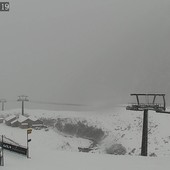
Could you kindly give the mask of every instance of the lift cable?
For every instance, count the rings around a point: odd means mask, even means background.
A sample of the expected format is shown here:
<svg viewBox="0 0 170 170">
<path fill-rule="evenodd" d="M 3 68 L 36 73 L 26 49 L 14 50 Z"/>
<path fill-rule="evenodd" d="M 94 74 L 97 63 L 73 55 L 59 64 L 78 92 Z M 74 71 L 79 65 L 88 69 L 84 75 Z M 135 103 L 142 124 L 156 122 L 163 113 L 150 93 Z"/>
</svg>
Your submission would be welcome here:
<svg viewBox="0 0 170 170">
<path fill-rule="evenodd" d="M 90 105 L 81 104 L 67 103 L 51 102 L 39 101 L 30 100 L 29 102 L 31 103 L 42 104 L 51 105 L 55 105 L 68 106 L 74 106 L 79 107 L 84 106 L 88 106 Z"/>
<path fill-rule="evenodd" d="M 90 105 L 82 104 L 68 103 L 53 102 L 43 101 L 42 101 L 30 100 L 27 102 L 39 104 L 51 105 L 55 105 L 68 106 L 75 106 L 79 107 L 80 106 L 88 106 Z M 6 102 L 19 102 L 16 100 L 6 100 Z"/>
</svg>

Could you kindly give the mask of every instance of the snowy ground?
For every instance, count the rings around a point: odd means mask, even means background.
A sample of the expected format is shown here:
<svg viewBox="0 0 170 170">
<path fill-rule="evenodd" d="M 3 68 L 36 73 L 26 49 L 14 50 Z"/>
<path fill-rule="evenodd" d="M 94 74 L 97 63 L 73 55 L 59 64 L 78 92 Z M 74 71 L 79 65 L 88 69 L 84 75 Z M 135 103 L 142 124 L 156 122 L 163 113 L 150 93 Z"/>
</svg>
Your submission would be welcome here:
<svg viewBox="0 0 170 170">
<path fill-rule="evenodd" d="M 92 125 L 103 128 L 107 133 L 108 136 L 101 142 L 98 150 L 94 153 L 82 153 L 78 152 L 78 147 L 88 147 L 92 141 L 85 139 L 68 136 L 64 136 L 56 132 L 56 130 L 51 126 L 48 131 L 43 130 L 34 130 L 30 136 L 32 140 L 30 143 L 30 152 L 31 160 L 21 155 L 5 151 L 5 166 L 0 168 L 4 170 L 18 170 L 22 169 L 26 170 L 29 169 L 33 170 L 59 168 L 60 170 L 65 169 L 94 169 L 98 170 L 103 169 L 109 169 L 111 168 L 136 170 L 137 169 L 169 169 L 170 165 L 169 161 L 170 155 L 170 131 L 168 130 L 170 127 L 170 115 L 151 112 L 149 112 L 149 154 L 154 154 L 158 157 L 150 157 L 144 158 L 140 156 L 135 156 L 140 154 L 142 119 L 142 112 L 136 112 L 128 111 L 119 108 L 112 111 L 106 112 L 62 112 L 39 110 L 26 110 L 27 115 L 34 115 L 41 119 L 41 117 L 55 119 L 60 118 L 85 119 Z M 7 126 L 4 124 L 0 124 L 0 133 L 26 146 L 26 130 L 18 128 L 14 128 Z M 125 156 L 118 156 L 105 154 L 105 148 L 114 143 L 120 143 L 128 150 Z M 11 110 L 9 111 L 1 112 L 0 115 L 15 114 L 19 113 L 21 110 Z M 134 156 L 128 156 L 133 154 Z"/>
<path fill-rule="evenodd" d="M 31 159 L 27 159 L 19 155 L 7 152 L 5 152 L 6 157 L 5 162 L 5 166 L 0 168 L 3 170 L 45 170 L 50 169 L 69 170 L 67 169 L 76 170 L 100 170 L 109 169 L 124 170 L 122 169 L 131 170 L 158 170 L 162 169 L 165 170 L 169 170 L 170 166 L 169 162 L 169 158 L 149 158 L 139 157 L 123 156 L 101 155 L 88 153 L 80 153 L 72 152 L 58 151 L 45 149 L 38 152 L 37 153 L 38 149 L 33 153 L 37 155 L 32 155 Z"/>
</svg>

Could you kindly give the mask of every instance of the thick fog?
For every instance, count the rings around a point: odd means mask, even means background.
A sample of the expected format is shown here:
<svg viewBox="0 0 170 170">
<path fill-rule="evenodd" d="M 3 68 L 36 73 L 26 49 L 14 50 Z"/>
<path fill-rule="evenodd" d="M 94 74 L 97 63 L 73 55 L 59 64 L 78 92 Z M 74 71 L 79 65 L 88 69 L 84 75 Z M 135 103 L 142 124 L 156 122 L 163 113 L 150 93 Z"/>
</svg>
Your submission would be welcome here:
<svg viewBox="0 0 170 170">
<path fill-rule="evenodd" d="M 21 0 L 10 1 L 10 12 L 0 12 L 0 98 L 4 98 L 7 100 L 17 100 L 17 96 L 23 94 L 28 95 L 30 100 L 90 105 L 107 106 L 111 106 L 130 102 L 129 94 L 134 92 L 145 93 L 165 93 L 170 100 L 170 4 L 170 0 L 49 0 L 31 0 L 27 1 Z M 19 107 L 18 103 L 13 103 L 13 106 Z"/>
</svg>

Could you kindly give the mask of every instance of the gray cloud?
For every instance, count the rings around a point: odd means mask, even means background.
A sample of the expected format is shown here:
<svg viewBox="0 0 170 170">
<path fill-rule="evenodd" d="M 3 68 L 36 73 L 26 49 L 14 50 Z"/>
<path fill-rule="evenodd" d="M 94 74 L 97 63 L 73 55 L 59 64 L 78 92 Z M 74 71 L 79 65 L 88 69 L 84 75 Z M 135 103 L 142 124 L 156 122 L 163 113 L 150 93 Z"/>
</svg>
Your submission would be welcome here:
<svg viewBox="0 0 170 170">
<path fill-rule="evenodd" d="M 11 7 L 10 12 L 0 14 L 0 53 L 1 57 L 0 68 L 1 87 L 0 92 L 2 98 L 14 99 L 21 94 L 26 94 L 34 100 L 39 100 L 70 103 L 95 104 L 110 104 L 127 103 L 131 92 L 165 92 L 169 97 L 170 77 L 169 58 L 170 50 L 169 46 L 170 42 L 170 13 L 169 9 L 170 3 L 168 0 L 145 0 L 141 1 L 131 0 L 97 0 L 89 1 L 73 0 L 69 1 L 67 0 L 35 1 L 31 0 L 27 1 L 15 0 L 17 1 L 10 1 Z"/>
</svg>

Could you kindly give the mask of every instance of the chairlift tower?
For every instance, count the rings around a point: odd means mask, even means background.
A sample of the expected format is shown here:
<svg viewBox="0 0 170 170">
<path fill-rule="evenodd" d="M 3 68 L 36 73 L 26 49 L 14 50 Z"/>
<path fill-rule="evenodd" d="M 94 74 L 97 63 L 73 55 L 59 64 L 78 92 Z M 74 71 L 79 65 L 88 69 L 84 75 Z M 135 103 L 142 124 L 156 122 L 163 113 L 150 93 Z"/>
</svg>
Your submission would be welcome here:
<svg viewBox="0 0 170 170">
<path fill-rule="evenodd" d="M 4 111 L 4 105 L 7 101 L 4 99 L 0 99 L 0 103 L 2 103 L 2 111 Z"/>
<path fill-rule="evenodd" d="M 28 98 L 28 96 L 24 95 L 20 95 L 19 97 L 18 95 L 18 100 L 16 101 L 21 101 L 22 103 L 22 115 L 24 115 L 24 103 L 25 101 L 29 101 Z"/>
<path fill-rule="evenodd" d="M 148 142 L 148 110 L 152 110 L 161 113 L 166 113 L 170 114 L 170 112 L 168 112 L 166 111 L 166 107 L 165 94 L 131 94 L 131 96 L 136 96 L 137 103 L 134 103 L 126 107 L 126 110 L 141 111 L 143 111 L 143 124 L 142 137 L 141 154 L 143 156 L 147 156 Z M 140 102 L 139 97 L 141 97 L 141 96 L 145 97 L 145 98 L 147 101 L 143 103 Z M 158 97 L 160 98 L 161 97 L 163 102 L 161 103 L 157 103 L 155 102 Z M 152 101 L 150 103 L 149 101 L 149 97 L 152 97 Z"/>
</svg>

